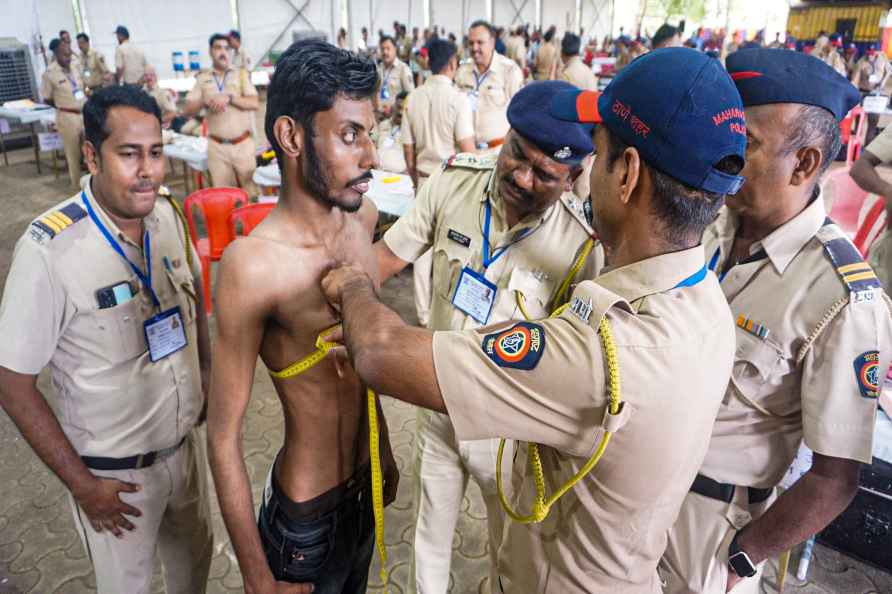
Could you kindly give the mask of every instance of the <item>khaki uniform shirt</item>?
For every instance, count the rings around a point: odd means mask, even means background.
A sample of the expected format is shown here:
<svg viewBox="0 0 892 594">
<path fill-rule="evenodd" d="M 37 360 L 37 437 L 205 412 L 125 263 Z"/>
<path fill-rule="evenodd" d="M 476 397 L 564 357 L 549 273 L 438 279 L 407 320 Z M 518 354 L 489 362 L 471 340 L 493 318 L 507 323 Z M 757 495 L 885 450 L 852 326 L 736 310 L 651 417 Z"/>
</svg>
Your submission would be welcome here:
<svg viewBox="0 0 892 594">
<path fill-rule="evenodd" d="M 883 285 L 888 291 L 892 286 L 892 230 L 888 228 L 869 246 L 869 262 Z M 884 164 L 892 163 L 892 127 L 887 127 L 864 149 L 874 155 Z"/>
<path fill-rule="evenodd" d="M 414 81 L 411 69 L 407 64 L 396 58 L 391 68 L 386 68 L 382 62 L 377 65 L 380 88 L 378 90 L 378 106 L 393 106 L 398 94 L 404 91 L 409 92 L 415 89 Z"/>
<path fill-rule="evenodd" d="M 379 168 L 385 171 L 398 173 L 402 173 L 407 170 L 401 138 L 401 126 L 394 126 L 392 120 L 388 118 L 379 123 L 377 130 L 376 144 L 379 158 Z"/>
<path fill-rule="evenodd" d="M 143 52 L 128 40 L 118 45 L 115 52 L 115 61 L 116 69 L 123 68 L 122 81 L 127 84 L 139 84 L 144 75 L 147 62 Z"/>
<path fill-rule="evenodd" d="M 91 47 L 86 55 L 82 56 L 80 63 L 82 75 L 88 88 L 93 89 L 103 86 L 105 76 L 110 72 L 103 55 Z"/>
<path fill-rule="evenodd" d="M 583 63 L 582 59 L 578 56 L 573 56 L 562 69 L 560 78 L 581 89 L 596 91 L 598 90 L 598 81 L 591 69 Z"/>
<path fill-rule="evenodd" d="M 403 145 L 414 145 L 417 170 L 429 177 L 446 159 L 457 152 L 456 148 L 460 140 L 473 138 L 474 132 L 471 108 L 467 96 L 454 87 L 452 81 L 444 75 L 433 75 L 422 86 L 415 90 L 408 96 L 403 116 L 404 122 L 401 133 Z"/>
<path fill-rule="evenodd" d="M 514 244 L 484 271 L 486 278 L 497 286 L 496 299 L 489 317 L 490 321 L 522 319 L 523 315 L 517 305 L 516 291 L 523 295 L 528 313 L 534 317 L 546 317 L 558 304 L 553 302 L 557 291 L 592 232 L 582 212 L 582 203 L 571 194 L 566 194 L 540 217 L 526 218 L 509 230 L 506 221 L 504 207 L 495 182 L 495 158 L 460 153 L 444 168 L 439 168 L 422 187 L 412 207 L 384 236 L 385 243 L 395 255 L 407 262 L 413 262 L 430 248 L 433 253 L 432 296 L 429 327 L 436 330 L 478 328 L 480 324 L 453 305 L 452 301 L 462 270 L 466 267 L 482 272 L 483 220 L 487 198 L 492 202 L 490 244 L 493 249 L 506 245 L 519 233 L 532 229 L 525 238 Z M 602 252 L 596 249 L 589 256 L 575 279 L 593 278 L 603 265 Z"/>
<path fill-rule="evenodd" d="M 72 65 L 67 72 L 56 62 L 50 64 L 42 76 L 40 92 L 45 99 L 52 100 L 56 108 L 81 110 L 86 101 L 85 88 L 83 79 L 80 70 Z"/>
<path fill-rule="evenodd" d="M 881 83 L 885 83 L 892 72 L 888 58 L 882 53 L 878 52 L 872 62 L 870 57 L 865 55 L 857 62 L 852 77 L 852 82 L 859 90 L 868 92 L 875 90 L 880 87 Z"/>
<path fill-rule="evenodd" d="M 537 80 L 549 80 L 552 68 L 560 58 L 560 52 L 553 42 L 541 43 L 537 53 L 535 63 L 534 78 Z"/>
<path fill-rule="evenodd" d="M 506 53 L 507 57 L 514 61 L 521 69 L 525 67 L 526 63 L 526 52 L 525 41 L 523 37 L 515 35 L 510 35 L 506 44 Z"/>
<path fill-rule="evenodd" d="M 202 70 L 196 77 L 196 82 L 192 89 L 187 96 L 187 101 L 199 99 L 204 104 L 217 94 L 230 94 L 236 97 L 249 96 L 258 96 L 257 90 L 251 82 L 245 71 L 230 67 L 221 78 L 214 70 Z M 235 139 L 252 128 L 253 111 L 242 110 L 230 105 L 222 113 L 213 113 L 209 111 L 206 116 L 209 134 L 228 140 Z"/>
<path fill-rule="evenodd" d="M 701 472 L 719 482 L 762 488 L 777 486 L 794 459 L 803 437 L 808 448 L 823 455 L 870 463 L 877 399 L 862 395 L 862 372 L 869 371 L 881 387 L 892 353 L 892 325 L 881 288 L 861 295 L 850 295 L 817 235 L 829 233 L 849 242 L 835 225 L 825 226 L 824 202 L 819 196 L 804 211 L 751 248 L 751 257 L 726 271 L 721 284 L 738 324 L 734 371 L 715 424 L 710 447 Z M 703 239 L 708 259 L 716 258 L 715 270 L 722 270 L 738 225 L 734 213 L 725 208 L 716 222 L 707 229 Z M 837 300 L 851 299 L 821 333 L 801 362 L 797 361 L 800 350 Z M 878 352 L 879 366 L 871 370 L 861 359 L 863 354 Z"/>
<path fill-rule="evenodd" d="M 461 64 L 455 76 L 455 85 L 462 91 L 468 94 L 474 114 L 475 140 L 478 145 L 494 140 L 504 138 L 510 128 L 507 118 L 507 110 L 510 100 L 523 85 L 523 73 L 515 62 L 506 57 L 494 52 L 489 69 L 484 74 L 479 74 L 473 61 L 469 60 Z"/>
<path fill-rule="evenodd" d="M 151 238 L 153 287 L 161 303 L 161 312 L 179 306 L 185 326 L 188 346 L 157 362 L 151 363 L 142 324 L 157 313 L 149 295 L 124 259 L 114 251 L 86 212 L 80 192 L 36 219 L 17 242 L 0 309 L 0 333 L 8 339 L 0 341 L 0 365 L 21 374 L 37 374 L 48 366 L 51 373 L 55 412 L 66 435 L 78 454 L 120 458 L 158 450 L 178 444 L 196 423 L 203 404 L 197 346 L 196 323 L 196 302 L 192 276 L 200 276 L 199 260 L 193 252 L 191 271 L 187 263 L 185 249 L 193 249 L 183 234 L 182 225 L 167 200 L 161 197 L 143 223 Z M 143 249 L 126 238 L 93 198 L 88 181 L 85 190 L 95 211 L 132 261 L 145 269 Z M 96 291 L 128 281 L 135 296 L 121 305 L 100 309 Z"/>
<path fill-rule="evenodd" d="M 155 99 L 159 106 L 163 115 L 164 113 L 177 111 L 176 105 L 167 90 L 156 85 L 154 89 L 144 88 L 145 92 Z"/>
<path fill-rule="evenodd" d="M 570 308 L 555 319 L 514 325 L 508 329 L 434 333 L 433 354 L 438 382 L 458 440 L 500 437 L 539 443 L 547 494 L 553 493 L 583 467 L 601 441 L 605 427 L 613 432 L 601 462 L 554 505 L 548 517 L 538 525 L 509 522 L 500 551 L 498 567 L 507 593 L 587 593 L 656 594 L 662 591 L 656 568 L 667 543 L 667 536 L 706 452 L 710 431 L 731 371 L 734 349 L 733 320 L 715 275 L 705 272 L 703 246 L 666 254 L 606 272 L 576 286 Z M 624 403 L 621 414 L 606 416 L 609 388 L 605 351 L 597 329 L 603 317 L 610 321 Z M 513 470 L 524 477 L 512 504 L 520 513 L 529 513 L 535 492 L 530 467 L 518 456 Z"/>
<path fill-rule="evenodd" d="M 232 64 L 234 68 L 240 69 L 251 70 L 252 60 L 246 51 L 243 46 L 234 51 Z"/>
<path fill-rule="evenodd" d="M 834 49 L 826 55 L 821 56 L 820 59 L 831 67 L 843 76 L 847 76 L 847 68 L 846 63 L 842 56 Z"/>
</svg>

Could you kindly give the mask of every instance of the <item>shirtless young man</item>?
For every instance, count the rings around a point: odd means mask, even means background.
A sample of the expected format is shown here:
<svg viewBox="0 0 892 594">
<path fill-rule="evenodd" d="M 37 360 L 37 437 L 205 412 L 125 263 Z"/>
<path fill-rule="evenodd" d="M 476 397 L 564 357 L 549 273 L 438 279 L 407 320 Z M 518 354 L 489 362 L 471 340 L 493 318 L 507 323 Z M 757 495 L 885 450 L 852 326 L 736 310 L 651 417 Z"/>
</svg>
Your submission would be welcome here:
<svg viewBox="0 0 892 594">
<path fill-rule="evenodd" d="M 236 553 L 248 594 L 365 593 L 374 537 L 365 388 L 354 371 L 331 355 L 298 376 L 273 380 L 285 414 L 285 441 L 268 478 L 256 523 L 250 481 L 243 459 L 241 430 L 249 399 L 258 354 L 271 372 L 281 371 L 311 354 L 318 334 L 339 321 L 319 290 L 319 280 L 335 262 L 357 260 L 373 271 L 377 265 L 370 245 L 378 211 L 364 196 L 377 155 L 369 134 L 375 122 L 372 98 L 378 80 L 374 63 L 321 41 L 303 41 L 292 45 L 280 58 L 269 86 L 265 131 L 277 155 L 282 181 L 279 204 L 247 238 L 238 239 L 225 251 L 218 277 L 216 353 L 220 358 L 213 370 L 208 423 L 210 461 L 224 519 Z M 385 504 L 394 498 L 399 474 L 392 458 L 383 417 L 379 413 L 385 485 Z"/>
</svg>

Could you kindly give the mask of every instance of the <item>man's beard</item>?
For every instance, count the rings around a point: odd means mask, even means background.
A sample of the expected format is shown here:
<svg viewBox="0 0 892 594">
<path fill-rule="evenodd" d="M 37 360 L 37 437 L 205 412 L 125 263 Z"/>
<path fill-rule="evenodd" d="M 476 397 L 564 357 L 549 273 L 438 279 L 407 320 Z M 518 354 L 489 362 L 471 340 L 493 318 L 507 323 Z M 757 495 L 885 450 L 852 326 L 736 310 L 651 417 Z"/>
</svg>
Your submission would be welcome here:
<svg viewBox="0 0 892 594">
<path fill-rule="evenodd" d="M 343 204 L 332 196 L 331 182 L 314 147 L 312 135 L 308 135 L 308 140 L 305 144 L 306 148 L 306 159 L 303 173 L 310 193 L 327 205 L 338 208 L 349 213 L 357 212 L 362 204 L 362 195 L 355 203 Z M 347 188 L 355 184 L 372 178 L 371 172 L 367 173 L 346 183 Z"/>
</svg>

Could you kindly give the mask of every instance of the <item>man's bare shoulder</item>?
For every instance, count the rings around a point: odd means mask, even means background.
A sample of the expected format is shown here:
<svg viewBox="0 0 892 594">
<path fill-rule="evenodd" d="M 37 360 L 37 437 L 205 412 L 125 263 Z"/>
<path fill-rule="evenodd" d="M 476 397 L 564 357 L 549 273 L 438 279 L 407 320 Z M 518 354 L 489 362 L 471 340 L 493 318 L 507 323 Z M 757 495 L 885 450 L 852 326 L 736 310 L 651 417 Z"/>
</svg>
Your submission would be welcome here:
<svg viewBox="0 0 892 594">
<path fill-rule="evenodd" d="M 369 230 L 370 234 L 373 234 L 375 228 L 378 220 L 378 210 L 376 205 L 372 200 L 367 197 L 363 197 L 363 201 L 358 214 L 363 226 Z"/>
</svg>

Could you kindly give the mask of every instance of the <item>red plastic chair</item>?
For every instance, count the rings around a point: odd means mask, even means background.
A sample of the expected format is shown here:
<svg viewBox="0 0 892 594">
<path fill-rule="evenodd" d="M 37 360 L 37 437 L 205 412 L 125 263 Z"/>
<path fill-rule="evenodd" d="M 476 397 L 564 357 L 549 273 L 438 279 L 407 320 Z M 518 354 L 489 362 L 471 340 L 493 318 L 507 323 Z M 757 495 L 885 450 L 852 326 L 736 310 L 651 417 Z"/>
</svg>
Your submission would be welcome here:
<svg viewBox="0 0 892 594">
<path fill-rule="evenodd" d="M 859 156 L 866 138 L 867 128 L 867 118 L 862 106 L 856 106 L 845 117 L 840 124 L 841 139 L 843 144 L 847 146 L 846 159 L 846 164 L 849 168 Z"/>
<path fill-rule="evenodd" d="M 887 200 L 880 196 L 872 195 L 867 197 L 859 214 L 859 224 L 853 240 L 856 247 L 864 257 L 867 257 L 871 246 L 874 242 L 882 233 L 885 229 L 887 225 L 885 204 Z"/>
<path fill-rule="evenodd" d="M 193 243 L 201 261 L 203 278 L 206 311 L 209 316 L 212 311 L 210 279 L 211 262 L 219 261 L 225 248 L 234 238 L 229 222 L 229 215 L 236 208 L 248 203 L 248 197 L 244 190 L 239 188 L 219 187 L 198 190 L 187 197 L 184 204 L 184 211 Z M 199 210 L 205 222 L 207 237 L 199 237 L 195 222 L 195 210 Z"/>
<path fill-rule="evenodd" d="M 260 224 L 263 220 L 275 206 L 275 203 L 258 203 L 254 204 L 250 204 L 237 208 L 230 213 L 230 224 L 232 236 L 235 237 L 239 236 L 238 230 L 239 224 L 241 227 L 241 235 L 246 236 L 250 234 L 256 226 Z"/>
<path fill-rule="evenodd" d="M 859 187 L 851 177 L 848 168 L 839 168 L 828 174 L 823 184 L 825 189 L 832 192 L 833 200 L 829 215 L 850 237 L 854 237 L 859 227 L 859 213 L 868 193 Z"/>
</svg>

